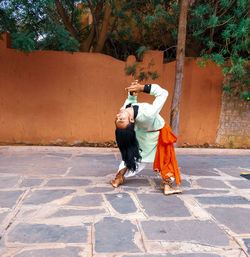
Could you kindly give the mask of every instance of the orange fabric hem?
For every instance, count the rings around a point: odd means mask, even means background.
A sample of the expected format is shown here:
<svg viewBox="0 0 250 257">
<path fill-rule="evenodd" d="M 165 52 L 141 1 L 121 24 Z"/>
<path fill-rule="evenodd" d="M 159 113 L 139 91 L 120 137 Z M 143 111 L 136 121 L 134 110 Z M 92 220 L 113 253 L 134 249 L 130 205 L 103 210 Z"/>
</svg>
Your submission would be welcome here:
<svg viewBox="0 0 250 257">
<path fill-rule="evenodd" d="M 160 171 L 162 179 L 164 180 L 169 179 L 169 174 L 173 174 L 174 178 L 175 176 L 176 184 L 179 186 L 182 181 L 177 161 L 173 144 L 177 141 L 177 137 L 174 134 L 169 125 L 165 123 L 165 125 L 160 131 L 159 137 L 158 140 L 157 149 L 154 162 L 154 167 L 153 165 L 154 170 L 159 171 Z"/>
</svg>

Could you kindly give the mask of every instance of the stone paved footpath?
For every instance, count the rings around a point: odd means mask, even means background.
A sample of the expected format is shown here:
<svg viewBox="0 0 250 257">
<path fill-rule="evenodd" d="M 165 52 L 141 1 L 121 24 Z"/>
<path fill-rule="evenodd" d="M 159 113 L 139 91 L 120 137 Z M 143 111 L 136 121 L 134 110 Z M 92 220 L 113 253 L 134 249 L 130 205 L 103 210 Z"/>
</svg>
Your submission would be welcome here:
<svg viewBox="0 0 250 257">
<path fill-rule="evenodd" d="M 182 188 L 184 192 L 180 195 L 164 196 L 160 187 L 160 180 L 149 165 L 139 176 L 128 179 L 119 189 L 113 189 L 109 183 L 110 179 L 114 177 L 120 158 L 119 152 L 115 149 L 55 147 L 23 147 L 1 146 L 0 154 L 0 257 L 7 257 L 112 257 L 137 257 L 141 256 L 152 257 L 245 257 L 250 255 L 250 181 L 239 176 L 242 171 L 250 172 L 250 150 L 231 150 L 177 149 L 177 158 L 180 166 L 183 179 Z"/>
</svg>

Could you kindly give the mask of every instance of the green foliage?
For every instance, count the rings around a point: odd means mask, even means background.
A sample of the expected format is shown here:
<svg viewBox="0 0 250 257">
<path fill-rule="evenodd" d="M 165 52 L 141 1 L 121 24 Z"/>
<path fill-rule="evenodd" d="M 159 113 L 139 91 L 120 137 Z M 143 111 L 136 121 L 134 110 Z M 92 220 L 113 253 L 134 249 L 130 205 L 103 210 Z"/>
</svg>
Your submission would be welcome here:
<svg viewBox="0 0 250 257">
<path fill-rule="evenodd" d="M 135 76 L 136 74 L 136 72 L 137 64 L 132 64 L 134 65 L 127 65 L 125 68 L 125 74 L 128 75 Z"/>
<path fill-rule="evenodd" d="M 234 144 L 232 140 L 229 142 L 229 147 L 232 148 L 234 148 Z"/>
<path fill-rule="evenodd" d="M 15 33 L 11 34 L 12 40 L 12 47 L 18 50 L 24 51 L 27 55 L 29 51 L 34 51 L 35 47 L 35 43 L 33 39 L 33 35 L 26 32 L 27 33 L 22 33 L 18 32 L 20 33 Z"/>
<path fill-rule="evenodd" d="M 0 7 L 0 30 L 6 31 L 12 36 L 12 47 L 18 50 L 24 51 L 26 53 L 39 49 L 66 51 L 72 52 L 78 51 L 79 41 L 73 38 L 70 34 L 61 21 L 59 16 L 55 11 L 55 6 L 54 1 L 50 0 L 8 0 L 2 0 Z M 65 11 L 69 11 L 70 1 L 64 1 L 65 6 Z M 78 21 L 76 15 L 80 15 L 75 10 L 75 17 L 74 21 Z"/>
<path fill-rule="evenodd" d="M 231 87 L 229 86 L 224 85 L 222 89 L 227 92 L 230 93 L 231 93 Z"/>
<path fill-rule="evenodd" d="M 250 92 L 241 92 L 241 98 L 242 98 L 247 101 L 250 101 Z"/>
<path fill-rule="evenodd" d="M 38 43 L 39 49 L 47 49 L 61 51 L 75 52 L 78 51 L 79 42 L 70 36 L 70 34 L 68 30 L 66 30 L 64 26 L 60 26 L 56 25 L 51 28 L 51 32 L 46 34 L 46 39 L 44 40 L 40 40 Z"/>
<path fill-rule="evenodd" d="M 150 78 L 153 80 L 157 80 L 155 79 L 159 78 L 159 73 L 158 75 L 157 71 L 151 71 L 151 67 L 155 66 L 154 65 L 154 63 L 152 59 L 147 66 L 147 67 L 140 66 L 138 63 L 134 63 L 133 65 L 127 65 L 125 68 L 125 74 L 129 76 L 131 76 L 136 80 L 140 81 L 140 82 L 144 80 L 145 81 L 149 79 Z"/>
<path fill-rule="evenodd" d="M 159 73 L 158 75 L 157 71 L 151 72 L 150 71 L 147 73 L 151 76 L 152 80 L 157 80 L 155 79 L 159 78 Z"/>
<path fill-rule="evenodd" d="M 232 95 L 238 95 L 247 101 L 250 92 L 247 73 L 249 41 L 248 32 L 249 34 L 249 27 L 248 8 L 247 1 L 243 0 L 229 1 L 231 0 L 215 0 L 213 5 L 208 4 L 206 0 L 202 0 L 190 10 L 191 15 L 188 24 L 188 30 L 191 31 L 196 40 L 200 43 L 203 49 L 199 54 L 206 60 L 210 59 L 218 65 L 223 67 L 222 71 L 225 76 L 229 76 L 231 77 L 229 85 L 223 87 L 224 91 Z M 199 61 L 202 66 L 206 65 L 205 61 Z"/>
<path fill-rule="evenodd" d="M 142 59 L 144 54 L 149 50 L 149 48 L 145 46 L 140 46 L 137 50 L 136 52 L 139 60 L 141 60 Z"/>
<path fill-rule="evenodd" d="M 142 70 L 139 74 L 138 79 L 140 81 L 147 80 L 148 78 L 147 73 L 143 71 Z"/>
</svg>

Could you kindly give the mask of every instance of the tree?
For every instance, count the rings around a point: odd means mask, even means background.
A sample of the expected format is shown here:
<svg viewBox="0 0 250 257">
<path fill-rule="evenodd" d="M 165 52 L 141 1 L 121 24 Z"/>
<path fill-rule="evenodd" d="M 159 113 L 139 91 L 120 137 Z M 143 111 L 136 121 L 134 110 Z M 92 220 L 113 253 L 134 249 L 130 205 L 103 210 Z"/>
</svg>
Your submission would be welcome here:
<svg viewBox="0 0 250 257">
<path fill-rule="evenodd" d="M 187 15 L 189 4 L 189 0 L 182 0 L 180 10 L 179 22 L 178 35 L 177 49 L 176 60 L 176 68 L 175 83 L 174 92 L 172 100 L 171 110 L 170 125 L 172 129 L 176 136 L 178 135 L 179 118 L 180 108 L 181 95 L 182 89 L 182 85 L 184 69 L 185 46 L 186 38 Z"/>
<path fill-rule="evenodd" d="M 117 19 L 113 17 L 119 17 L 119 13 L 126 7 L 126 1 L 121 0 L 119 4 L 112 0 L 108 0 L 104 1 L 100 0 L 81 0 L 83 1 L 72 0 L 2 0 L 0 6 L 0 30 L 6 31 L 11 35 L 13 48 L 28 52 L 37 49 L 56 50 L 63 51 L 102 52 L 104 46 L 108 36 L 112 31 L 117 23 Z M 93 22 L 89 22 L 91 17 Z"/>
<path fill-rule="evenodd" d="M 0 29 L 8 32 L 13 39 L 12 43 L 12 47 L 26 52 L 37 49 L 68 51 L 75 51 L 90 52 L 88 51 L 104 52 L 113 56 L 119 59 L 125 60 L 128 55 L 135 54 L 139 47 L 145 45 L 152 49 L 164 50 L 175 41 L 176 31 L 176 23 L 178 16 L 178 4 L 176 0 L 165 1 L 163 0 L 150 0 L 146 1 L 142 0 L 133 1 L 127 0 L 80 0 L 2 0 L 0 4 Z"/>
<path fill-rule="evenodd" d="M 200 65 L 203 66 L 207 64 L 209 59 L 215 62 L 218 66 L 222 66 L 222 71 L 225 75 L 230 77 L 231 84 L 225 85 L 223 89 L 231 95 L 238 95 L 249 102 L 250 98 L 249 77 L 248 60 L 249 52 L 248 52 L 250 40 L 248 35 L 250 22 L 249 17 L 248 1 L 244 0 L 212 0 L 208 1 L 204 0 L 200 0 L 198 4 L 191 9 L 190 14 L 190 18 L 188 24 L 188 29 L 200 44 L 200 55 L 204 58 L 200 61 Z"/>
</svg>

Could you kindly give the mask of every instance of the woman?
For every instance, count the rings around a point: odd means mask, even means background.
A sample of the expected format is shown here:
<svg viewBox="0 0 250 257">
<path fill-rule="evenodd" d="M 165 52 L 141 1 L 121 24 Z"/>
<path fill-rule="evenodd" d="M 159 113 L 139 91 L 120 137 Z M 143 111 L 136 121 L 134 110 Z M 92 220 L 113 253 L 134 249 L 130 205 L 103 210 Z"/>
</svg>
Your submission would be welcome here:
<svg viewBox="0 0 250 257">
<path fill-rule="evenodd" d="M 175 178 L 177 186 L 181 184 L 181 179 L 179 170 L 175 155 L 173 144 L 177 139 L 170 128 L 159 114 L 168 96 L 168 92 L 156 84 L 142 85 L 135 81 L 126 89 L 128 92 L 128 97 L 117 115 L 115 120 L 116 130 L 116 140 L 122 156 L 122 161 L 117 172 L 115 179 L 110 181 L 113 187 L 117 188 L 124 181 L 125 177 L 133 176 L 139 173 L 145 167 L 147 162 L 154 162 L 154 170 L 160 173 L 164 184 L 164 194 L 167 195 L 183 192 L 181 190 L 172 187 L 172 182 Z M 137 103 L 137 95 L 142 92 L 156 96 L 153 104 L 143 103 Z"/>
</svg>

